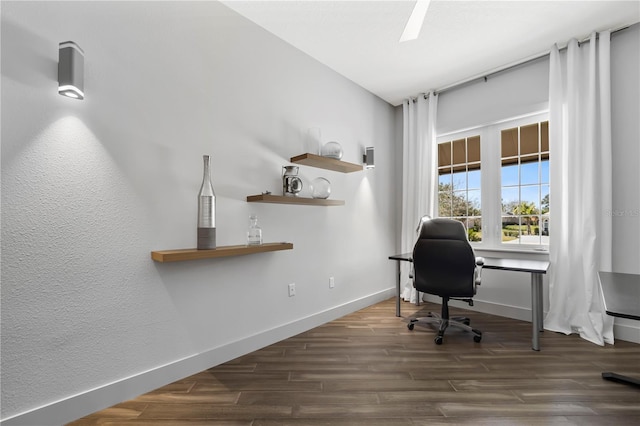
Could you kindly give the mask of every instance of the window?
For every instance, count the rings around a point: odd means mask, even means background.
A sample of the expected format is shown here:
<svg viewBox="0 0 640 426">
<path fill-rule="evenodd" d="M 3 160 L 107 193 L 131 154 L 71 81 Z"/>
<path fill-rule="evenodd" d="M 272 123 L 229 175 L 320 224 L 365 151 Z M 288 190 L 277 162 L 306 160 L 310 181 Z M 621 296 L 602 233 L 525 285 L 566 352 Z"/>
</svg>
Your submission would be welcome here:
<svg viewBox="0 0 640 426">
<path fill-rule="evenodd" d="M 439 179 L 438 186 L 439 216 L 455 218 L 463 223 L 467 230 L 470 241 L 482 241 L 481 226 L 482 221 L 481 214 L 481 168 L 480 135 L 446 142 L 438 144 L 438 169 Z"/>
<path fill-rule="evenodd" d="M 521 118 L 513 119 L 494 124 L 438 136 L 438 211 L 440 217 L 449 217 L 460 221 L 465 225 L 470 242 L 487 248 L 524 249 L 548 248 L 549 232 L 549 158 L 548 113 L 538 113 Z"/>
<path fill-rule="evenodd" d="M 523 244 L 548 245 L 549 205 L 549 156 L 548 121 L 501 130 L 501 170 L 502 242 L 510 244 Z"/>
</svg>

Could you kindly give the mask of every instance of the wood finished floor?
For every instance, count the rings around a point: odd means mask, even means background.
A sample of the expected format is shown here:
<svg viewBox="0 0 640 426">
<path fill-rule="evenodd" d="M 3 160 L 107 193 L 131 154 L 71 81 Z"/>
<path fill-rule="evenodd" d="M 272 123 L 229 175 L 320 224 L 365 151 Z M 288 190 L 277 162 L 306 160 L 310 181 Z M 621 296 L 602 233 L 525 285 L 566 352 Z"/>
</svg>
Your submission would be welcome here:
<svg viewBox="0 0 640 426">
<path fill-rule="evenodd" d="M 410 332 L 401 318 L 395 317 L 395 300 L 390 299 L 275 344 L 70 423 L 69 426 L 110 425 L 127 426 L 205 425 L 256 426 L 287 425 L 350 425 L 375 426 L 459 424 L 472 425 L 640 425 L 640 389 L 603 380 L 600 373 L 607 370 L 640 378 L 640 345 L 622 341 L 601 348 L 577 337 L 547 332 L 541 333 L 541 352 L 531 351 L 531 325 L 526 322 L 452 308 L 451 315 L 468 314 L 474 327 L 483 331 L 482 343 L 474 343 L 471 334 L 449 329 L 442 345 L 434 345 L 434 330 L 417 326 Z M 402 313 L 406 317 L 420 311 L 439 310 L 439 305 L 426 303 L 419 307 L 403 302 Z"/>
</svg>

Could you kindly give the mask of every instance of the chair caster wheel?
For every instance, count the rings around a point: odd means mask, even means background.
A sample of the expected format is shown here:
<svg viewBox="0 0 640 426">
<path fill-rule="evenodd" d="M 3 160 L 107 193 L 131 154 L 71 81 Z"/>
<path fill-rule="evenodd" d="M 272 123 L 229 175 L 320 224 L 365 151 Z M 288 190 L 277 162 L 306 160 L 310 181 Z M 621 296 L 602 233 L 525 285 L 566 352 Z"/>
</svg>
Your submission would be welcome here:
<svg viewBox="0 0 640 426">
<path fill-rule="evenodd" d="M 474 335 L 474 342 L 479 343 L 481 341 L 482 337 L 482 333 L 476 330 L 473 331 L 478 334 Z"/>
<path fill-rule="evenodd" d="M 414 329 L 414 325 L 413 323 L 409 323 L 407 326 L 408 330 L 412 330 Z"/>
<path fill-rule="evenodd" d="M 470 321 L 471 320 L 467 319 L 463 321 L 463 325 L 464 324 L 468 326 L 470 325 Z"/>
<path fill-rule="evenodd" d="M 441 345 L 443 342 L 443 337 L 441 336 L 437 336 L 434 340 L 437 345 Z"/>
</svg>

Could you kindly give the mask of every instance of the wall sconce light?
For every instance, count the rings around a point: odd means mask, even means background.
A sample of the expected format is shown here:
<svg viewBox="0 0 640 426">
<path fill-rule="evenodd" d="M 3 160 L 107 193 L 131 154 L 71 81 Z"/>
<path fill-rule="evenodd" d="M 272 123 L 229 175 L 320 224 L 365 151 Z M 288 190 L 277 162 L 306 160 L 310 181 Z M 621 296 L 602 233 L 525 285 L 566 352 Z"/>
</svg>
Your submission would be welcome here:
<svg viewBox="0 0 640 426">
<path fill-rule="evenodd" d="M 363 163 L 365 164 L 365 168 L 367 169 L 371 169 L 375 167 L 374 160 L 374 147 L 366 147 L 365 149 L 365 153 L 363 156 Z"/>
<path fill-rule="evenodd" d="M 77 99 L 84 99 L 84 53 L 80 47 L 75 43 L 70 40 L 59 44 L 58 82 L 58 94 Z"/>
</svg>

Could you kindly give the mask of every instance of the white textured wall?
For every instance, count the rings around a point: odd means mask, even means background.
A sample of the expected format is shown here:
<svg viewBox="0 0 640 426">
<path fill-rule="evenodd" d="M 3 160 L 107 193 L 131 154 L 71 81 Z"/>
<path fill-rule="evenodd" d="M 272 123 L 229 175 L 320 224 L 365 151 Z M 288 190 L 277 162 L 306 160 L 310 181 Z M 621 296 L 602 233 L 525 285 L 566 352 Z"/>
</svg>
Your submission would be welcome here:
<svg viewBox="0 0 640 426">
<path fill-rule="evenodd" d="M 398 175 L 394 108 L 216 2 L 2 2 L 2 415 L 3 419 L 271 330 L 394 287 L 395 265 L 386 259 L 396 248 Z M 301 166 L 304 182 L 321 175 L 332 181 L 332 198 L 345 199 L 344 207 L 313 207 L 245 203 L 246 195 L 280 190 L 280 172 L 290 157 L 303 152 L 304 133 L 311 127 L 321 127 L 323 139 L 340 141 L 347 161 L 359 163 L 363 146 L 376 146 L 376 170 L 345 174 Z M 196 246 L 196 195 L 202 178 L 202 154 L 211 154 L 217 202 L 218 245 L 244 244 L 249 213 L 256 212 L 266 241 L 293 241 L 294 250 L 250 256 L 159 265 L 150 260 L 150 250 Z M 60 97 L 56 91 L 58 42 L 74 40 L 85 50 L 85 101 Z M 287 298 L 287 283 L 296 282 L 298 296 Z M 329 290 L 328 276 L 335 276 L 336 288 Z"/>
</svg>

